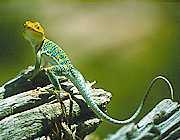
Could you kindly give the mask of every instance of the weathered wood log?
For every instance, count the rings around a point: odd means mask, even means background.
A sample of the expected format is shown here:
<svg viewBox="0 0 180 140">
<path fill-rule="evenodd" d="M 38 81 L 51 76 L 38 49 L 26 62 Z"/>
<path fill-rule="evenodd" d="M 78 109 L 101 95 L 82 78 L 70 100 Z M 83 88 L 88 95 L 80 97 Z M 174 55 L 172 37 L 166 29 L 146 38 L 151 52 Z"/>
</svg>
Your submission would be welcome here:
<svg viewBox="0 0 180 140">
<path fill-rule="evenodd" d="M 142 119 L 135 125 L 136 124 L 132 123 L 123 127 L 116 132 L 115 134 L 107 136 L 109 137 L 107 138 L 105 139 L 107 140 L 132 140 L 130 139 L 137 140 L 162 140 L 160 139 L 167 140 L 174 140 L 179 138 L 180 140 L 180 104 L 176 103 L 178 102 L 173 102 L 172 100 L 168 99 L 164 99 L 157 105 L 156 105 L 154 109 L 150 112 Z"/>
<path fill-rule="evenodd" d="M 87 105 L 83 98 L 78 91 L 70 81 L 64 77 L 58 77 L 62 87 L 60 97 L 63 101 L 64 108 L 57 100 L 55 96 L 54 86 L 50 84 L 48 79 L 44 72 L 45 71 L 40 71 L 39 74 L 30 81 L 23 77 L 23 74 L 31 71 L 31 69 L 23 71 L 16 77 L 0 88 L 0 107 L 0 139 L 12 140 L 27 139 L 37 139 L 41 137 L 45 138 L 56 139 L 72 139 L 74 140 L 79 139 L 83 139 L 87 135 L 94 131 L 98 126 L 102 122 L 91 110 Z M 110 100 L 111 94 L 101 89 L 91 89 L 89 94 L 92 99 L 101 109 L 105 111 L 105 107 Z M 62 111 L 65 110 L 65 112 Z"/>
<path fill-rule="evenodd" d="M 78 91 L 70 81 L 64 77 L 58 77 L 62 87 L 60 97 L 63 101 L 64 108 L 66 109 L 63 114 L 63 107 L 57 100 L 55 95 L 54 86 L 50 84 L 50 82 L 44 71 L 40 71 L 39 74 L 30 81 L 23 77 L 23 74 L 33 71 L 31 66 L 28 70 L 24 70 L 15 78 L 11 80 L 0 88 L 0 139 L 12 140 L 25 139 L 65 139 L 72 140 L 83 139 L 87 135 L 96 130 L 101 121 L 91 110 L 87 105 Z M 108 136 L 107 140 L 147 140 L 160 140 L 158 139 L 169 140 L 180 138 L 180 113 L 179 104 L 168 99 L 165 99 L 158 104 L 155 108 L 136 124 L 132 123 L 121 128 L 114 134 Z M 101 109 L 105 111 L 105 107 L 110 100 L 111 94 L 101 89 L 91 89 L 89 94 L 93 100 Z"/>
</svg>

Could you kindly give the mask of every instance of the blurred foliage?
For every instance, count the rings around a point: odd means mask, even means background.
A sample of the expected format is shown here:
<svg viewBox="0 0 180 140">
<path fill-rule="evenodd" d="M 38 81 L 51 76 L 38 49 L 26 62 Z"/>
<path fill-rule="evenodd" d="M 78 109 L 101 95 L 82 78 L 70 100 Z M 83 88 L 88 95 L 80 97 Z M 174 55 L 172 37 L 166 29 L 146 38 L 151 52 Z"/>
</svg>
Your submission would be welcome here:
<svg viewBox="0 0 180 140">
<path fill-rule="evenodd" d="M 0 37 L 1 41 L 0 48 L 0 85 L 17 75 L 22 69 L 26 69 L 30 65 L 34 65 L 35 61 L 33 52 L 29 42 L 22 37 L 23 22 L 27 20 L 40 21 L 46 32 L 46 36 L 61 46 L 68 55 L 75 67 L 80 70 L 86 79 L 90 81 L 97 80 L 96 88 L 102 88 L 112 93 L 113 97 L 108 106 L 108 114 L 114 118 L 123 120 L 131 116 L 139 105 L 151 81 L 155 76 L 162 75 L 167 77 L 173 85 L 175 93 L 175 100 L 179 101 L 180 94 L 179 79 L 180 75 L 179 70 L 180 66 L 179 62 L 180 50 L 179 46 L 180 42 L 180 3 L 139 3 L 110 2 L 106 3 L 80 3 L 36 2 L 29 2 L 25 3 L 21 2 L 0 2 L 0 9 L 1 16 L 0 21 Z M 136 121 L 142 117 L 151 110 L 154 105 L 164 98 L 170 98 L 168 86 L 164 82 L 160 81 L 155 84 L 152 90 L 143 110 Z M 106 137 L 110 133 L 114 133 L 119 127 L 104 122 L 100 125 L 95 134 L 102 138 Z"/>
</svg>

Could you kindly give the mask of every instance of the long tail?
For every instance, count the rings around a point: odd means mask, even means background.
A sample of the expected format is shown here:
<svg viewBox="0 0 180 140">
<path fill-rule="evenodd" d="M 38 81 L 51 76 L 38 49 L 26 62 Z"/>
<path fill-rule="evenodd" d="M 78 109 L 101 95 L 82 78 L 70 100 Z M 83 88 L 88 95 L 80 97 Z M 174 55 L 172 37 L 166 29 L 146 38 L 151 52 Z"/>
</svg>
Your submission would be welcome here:
<svg viewBox="0 0 180 140">
<path fill-rule="evenodd" d="M 158 76 L 156 77 L 155 77 L 149 86 L 147 91 L 140 105 L 136 111 L 133 115 L 133 117 L 132 115 L 129 119 L 122 121 L 123 124 L 127 124 L 133 121 L 138 115 L 143 107 L 144 104 L 151 89 L 155 82 L 159 79 L 161 79 L 165 81 L 168 85 L 170 89 L 171 97 L 173 100 L 174 96 L 173 89 L 171 84 L 168 79 L 162 76 Z M 119 122 L 121 122 L 120 120 Z M 118 122 L 117 124 L 119 124 Z"/>
<path fill-rule="evenodd" d="M 145 102 L 150 91 L 150 90 L 155 82 L 159 79 L 161 79 L 165 81 L 168 85 L 169 86 L 172 98 L 173 100 L 173 89 L 170 83 L 166 78 L 162 76 L 157 76 L 159 77 L 154 78 L 149 87 L 140 105 L 134 114 L 129 119 L 125 120 L 117 120 L 110 117 L 100 110 L 96 104 L 92 101 L 88 94 L 88 90 L 87 92 L 85 81 L 83 77 L 79 71 L 77 71 L 74 67 L 71 74 L 73 75 L 68 75 L 67 77 L 73 82 L 78 89 L 81 95 L 83 96 L 87 103 L 97 116 L 106 121 L 113 124 L 119 125 L 123 125 L 127 124 L 131 122 L 137 117 L 141 110 Z"/>
</svg>

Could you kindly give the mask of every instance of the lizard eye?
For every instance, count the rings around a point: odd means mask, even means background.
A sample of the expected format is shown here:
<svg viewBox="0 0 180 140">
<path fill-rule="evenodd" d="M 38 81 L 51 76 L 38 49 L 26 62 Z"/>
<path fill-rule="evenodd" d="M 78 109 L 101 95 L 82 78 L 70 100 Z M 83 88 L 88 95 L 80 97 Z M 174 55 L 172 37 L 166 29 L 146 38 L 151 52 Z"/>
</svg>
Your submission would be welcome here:
<svg viewBox="0 0 180 140">
<path fill-rule="evenodd" d="M 40 29 L 42 27 L 39 25 L 38 24 L 37 29 Z"/>
</svg>

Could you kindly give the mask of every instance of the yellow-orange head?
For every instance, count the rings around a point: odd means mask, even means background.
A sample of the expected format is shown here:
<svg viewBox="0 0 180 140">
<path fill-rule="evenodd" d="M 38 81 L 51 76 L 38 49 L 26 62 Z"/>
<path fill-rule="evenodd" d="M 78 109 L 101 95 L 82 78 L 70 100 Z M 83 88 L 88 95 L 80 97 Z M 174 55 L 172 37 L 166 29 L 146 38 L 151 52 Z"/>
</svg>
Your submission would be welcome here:
<svg viewBox="0 0 180 140">
<path fill-rule="evenodd" d="M 39 22 L 35 22 L 27 21 L 24 23 L 24 28 L 23 35 L 26 40 L 33 41 L 31 40 L 38 41 L 42 41 L 44 38 L 44 30 Z"/>
</svg>

